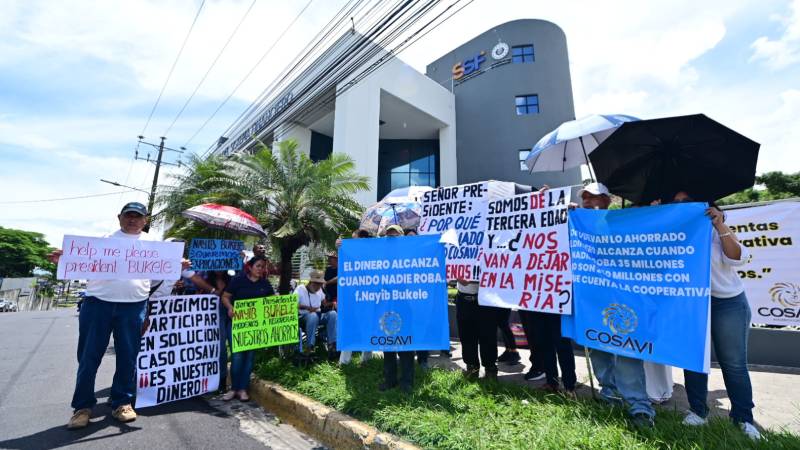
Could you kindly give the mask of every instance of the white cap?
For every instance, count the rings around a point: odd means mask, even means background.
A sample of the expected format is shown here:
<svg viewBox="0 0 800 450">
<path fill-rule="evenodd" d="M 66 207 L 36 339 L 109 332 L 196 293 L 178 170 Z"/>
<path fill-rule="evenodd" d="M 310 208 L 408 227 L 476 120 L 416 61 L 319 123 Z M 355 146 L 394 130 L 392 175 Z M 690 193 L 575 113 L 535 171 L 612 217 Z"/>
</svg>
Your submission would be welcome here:
<svg viewBox="0 0 800 450">
<path fill-rule="evenodd" d="M 585 192 L 595 195 L 603 195 L 610 196 L 610 192 L 606 186 L 602 183 L 594 182 L 587 185 L 579 191 L 579 197 Z"/>
</svg>

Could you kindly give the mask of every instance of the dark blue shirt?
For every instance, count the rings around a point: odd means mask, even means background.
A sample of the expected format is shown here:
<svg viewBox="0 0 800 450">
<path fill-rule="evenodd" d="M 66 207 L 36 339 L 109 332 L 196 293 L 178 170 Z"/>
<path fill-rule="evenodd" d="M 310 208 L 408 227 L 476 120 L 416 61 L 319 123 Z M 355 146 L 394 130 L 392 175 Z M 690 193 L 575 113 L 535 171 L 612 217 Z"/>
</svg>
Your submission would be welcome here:
<svg viewBox="0 0 800 450">
<path fill-rule="evenodd" d="M 233 278 L 226 288 L 226 292 L 231 294 L 233 302 L 240 299 L 248 299 L 265 297 L 275 295 L 274 289 L 266 278 L 262 278 L 254 282 L 249 279 L 246 275 L 242 274 Z"/>
</svg>

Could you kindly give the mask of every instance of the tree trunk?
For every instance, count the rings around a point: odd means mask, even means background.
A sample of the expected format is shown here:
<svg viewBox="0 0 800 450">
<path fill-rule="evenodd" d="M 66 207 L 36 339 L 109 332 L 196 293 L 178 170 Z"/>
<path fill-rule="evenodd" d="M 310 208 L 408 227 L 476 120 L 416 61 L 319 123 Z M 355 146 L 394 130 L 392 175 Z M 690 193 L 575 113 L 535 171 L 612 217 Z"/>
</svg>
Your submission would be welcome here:
<svg viewBox="0 0 800 450">
<path fill-rule="evenodd" d="M 278 293 L 283 295 L 291 293 L 292 263 L 292 258 L 294 254 L 301 246 L 298 239 L 288 239 L 280 245 L 280 262 L 279 266 L 280 270 L 280 279 L 278 287 Z"/>
</svg>

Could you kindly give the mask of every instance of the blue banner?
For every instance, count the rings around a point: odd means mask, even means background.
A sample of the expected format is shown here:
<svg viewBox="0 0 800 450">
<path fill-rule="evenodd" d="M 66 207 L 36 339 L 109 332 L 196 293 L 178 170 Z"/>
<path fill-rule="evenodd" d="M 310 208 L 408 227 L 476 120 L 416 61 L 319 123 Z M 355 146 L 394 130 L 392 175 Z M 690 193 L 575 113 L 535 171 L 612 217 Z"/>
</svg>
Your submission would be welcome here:
<svg viewBox="0 0 800 450">
<path fill-rule="evenodd" d="M 339 251 L 338 282 L 338 305 L 337 348 L 341 350 L 370 351 L 398 351 L 447 349 L 449 345 L 449 335 L 445 255 L 445 245 L 439 242 L 440 234 L 372 239 L 345 239 Z"/>
<path fill-rule="evenodd" d="M 569 215 L 570 247 L 573 271 L 574 316 L 563 316 L 562 333 L 584 346 L 636 358 L 707 373 L 709 356 L 710 261 L 711 221 L 703 214 L 707 206 L 701 202 L 609 211 L 581 209 L 571 211 Z"/>
<path fill-rule="evenodd" d="M 189 252 L 189 258 L 192 263 L 192 269 L 199 271 L 215 271 L 238 270 L 242 269 L 243 259 L 241 253 L 244 248 L 244 242 L 237 240 L 203 239 L 196 239 L 191 240 Z"/>
</svg>

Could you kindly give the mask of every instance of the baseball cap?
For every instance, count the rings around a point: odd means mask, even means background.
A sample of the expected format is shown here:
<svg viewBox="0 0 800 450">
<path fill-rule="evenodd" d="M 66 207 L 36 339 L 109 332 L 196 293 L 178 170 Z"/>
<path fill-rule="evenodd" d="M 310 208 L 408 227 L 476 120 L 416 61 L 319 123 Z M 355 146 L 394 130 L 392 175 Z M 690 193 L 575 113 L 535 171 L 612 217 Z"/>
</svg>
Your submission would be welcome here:
<svg viewBox="0 0 800 450">
<path fill-rule="evenodd" d="M 124 205 L 120 213 L 120 214 L 124 214 L 127 212 L 134 212 L 144 216 L 148 215 L 147 214 L 147 209 L 142 203 L 136 202 L 131 202 Z"/>
<path fill-rule="evenodd" d="M 602 183 L 598 182 L 594 182 L 587 185 L 579 191 L 579 197 L 585 192 L 595 195 L 601 195 L 610 196 L 610 192 L 606 186 Z"/>
<path fill-rule="evenodd" d="M 385 236 L 391 230 L 393 230 L 399 233 L 401 236 L 404 235 L 404 230 L 400 226 L 396 224 L 392 224 L 385 228 L 384 233 Z"/>
</svg>

